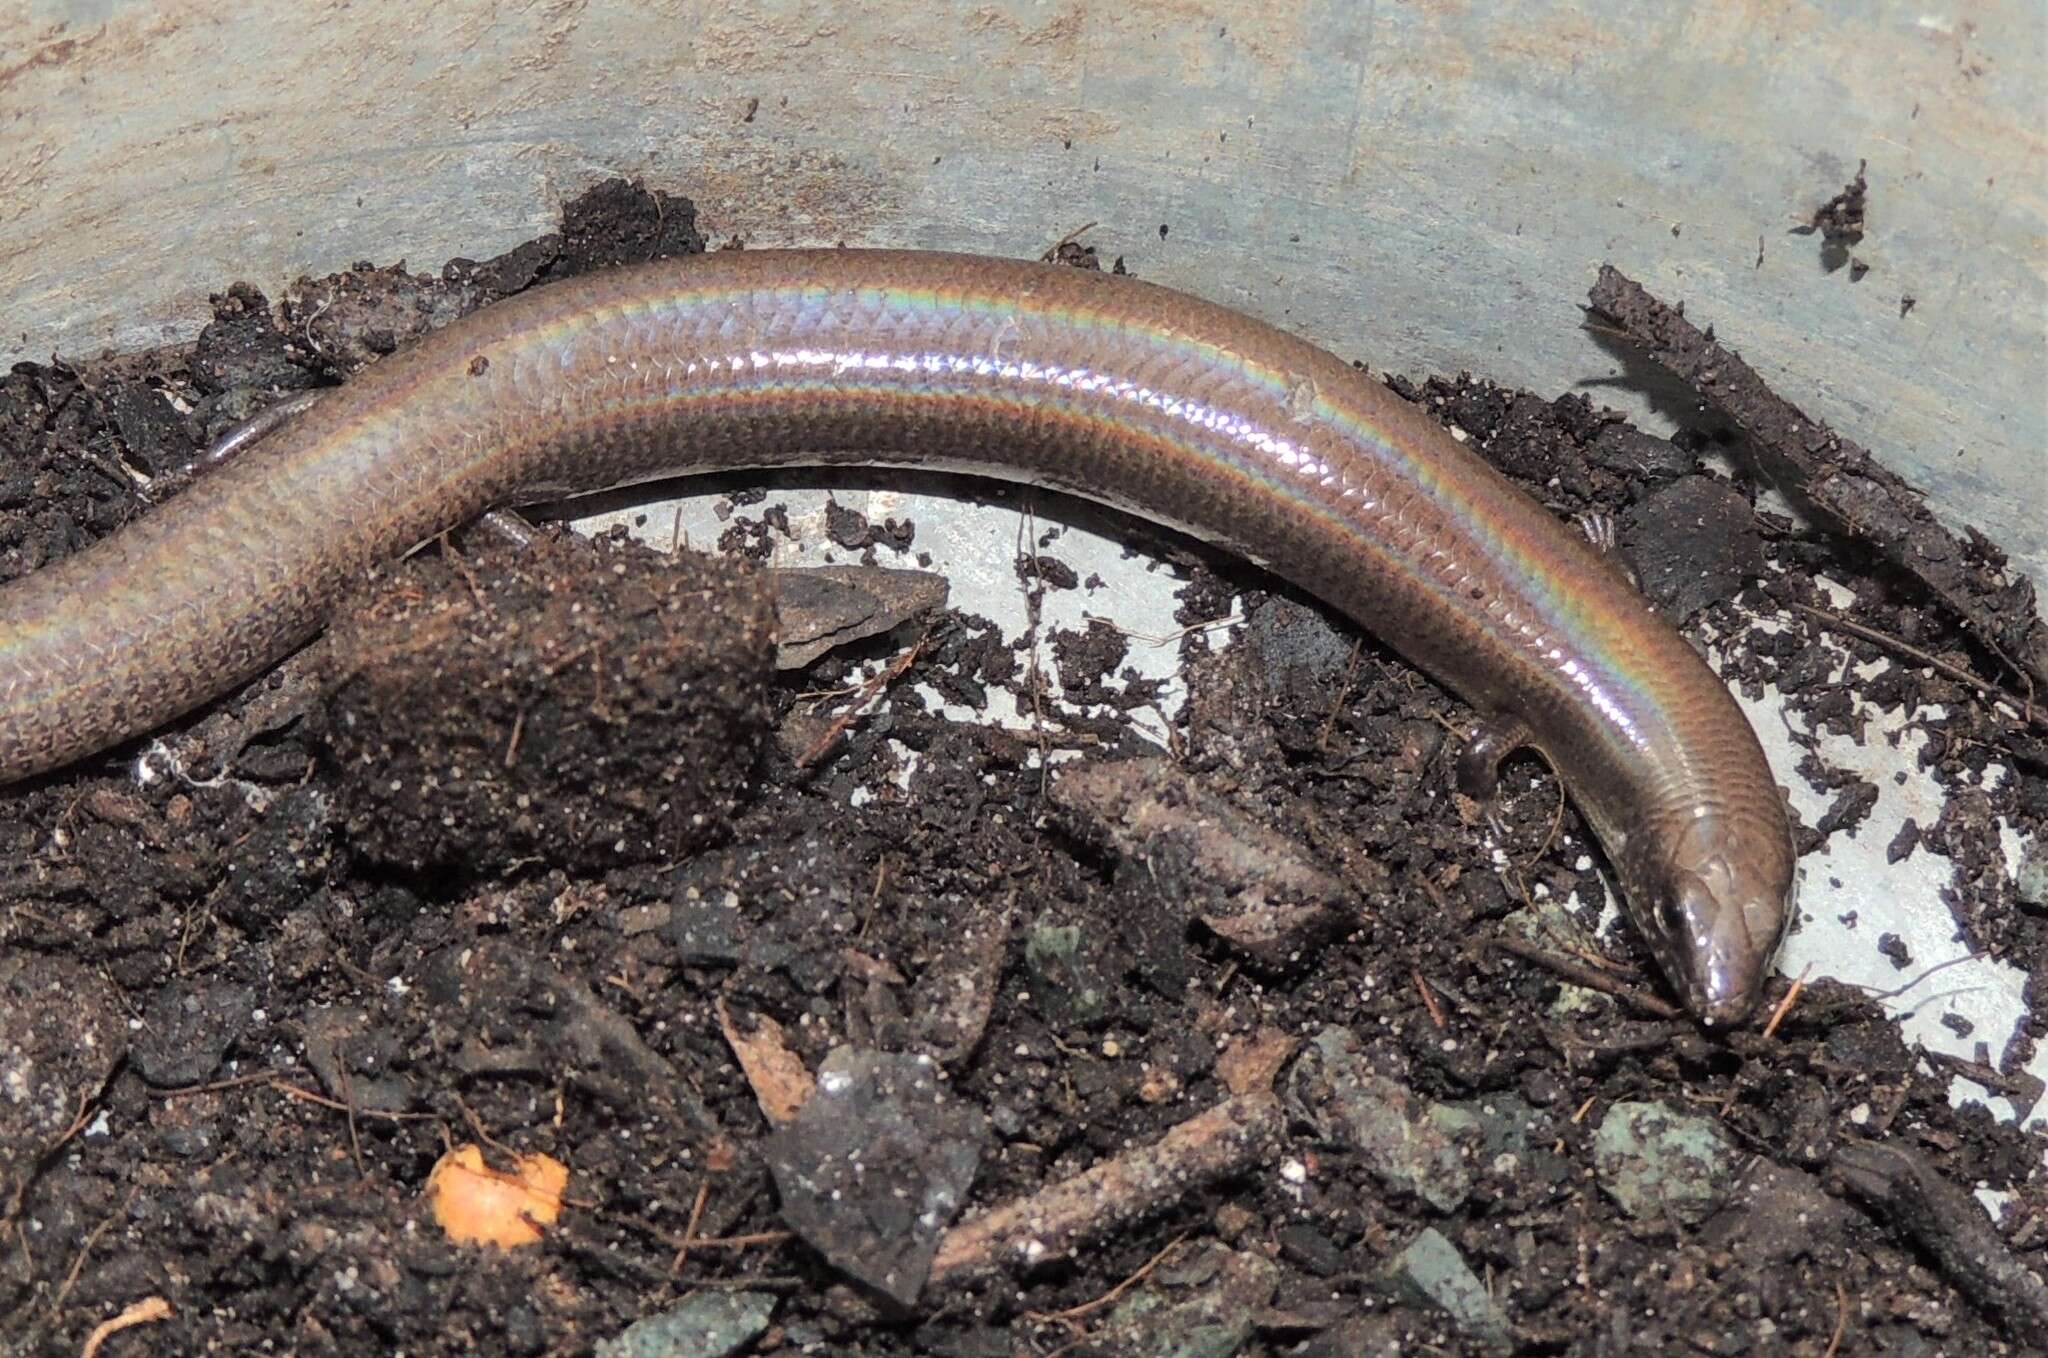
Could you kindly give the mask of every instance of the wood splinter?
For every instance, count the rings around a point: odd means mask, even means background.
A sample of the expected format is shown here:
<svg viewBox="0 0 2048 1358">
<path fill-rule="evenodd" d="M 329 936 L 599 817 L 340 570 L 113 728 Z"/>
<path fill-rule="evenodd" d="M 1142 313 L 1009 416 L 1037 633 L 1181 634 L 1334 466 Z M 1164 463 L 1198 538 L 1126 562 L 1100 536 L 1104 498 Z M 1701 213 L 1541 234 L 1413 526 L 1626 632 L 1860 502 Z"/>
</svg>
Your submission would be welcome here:
<svg viewBox="0 0 2048 1358">
<path fill-rule="evenodd" d="M 1009 1268 L 1028 1268 L 1072 1254 L 1079 1247 L 1182 1199 L 1188 1193 L 1266 1162 L 1285 1127 L 1279 1100 L 1269 1092 L 1234 1096 L 1170 1130 L 1156 1142 L 1126 1152 L 1026 1198 L 1003 1205 L 946 1232 L 929 1274 L 930 1285 L 957 1284 Z"/>
</svg>

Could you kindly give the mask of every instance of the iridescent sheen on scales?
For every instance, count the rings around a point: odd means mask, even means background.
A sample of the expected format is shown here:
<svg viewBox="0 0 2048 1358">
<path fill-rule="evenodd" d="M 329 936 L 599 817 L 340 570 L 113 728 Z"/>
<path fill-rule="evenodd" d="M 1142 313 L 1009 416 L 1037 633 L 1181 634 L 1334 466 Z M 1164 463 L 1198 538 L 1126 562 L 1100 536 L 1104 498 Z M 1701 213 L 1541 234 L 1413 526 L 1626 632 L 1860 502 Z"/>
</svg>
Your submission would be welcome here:
<svg viewBox="0 0 2048 1358">
<path fill-rule="evenodd" d="M 1633 918 L 1688 1001 L 1707 1019 L 1731 1020 L 1749 1009 L 1785 919 L 1793 866 L 1785 811 L 1753 733 L 1719 680 L 1587 545 L 1419 411 L 1330 353 L 1239 313 L 1135 280 L 1045 265 L 909 251 L 733 251 L 573 279 L 493 305 L 380 362 L 301 417 L 108 540 L 0 590 L 0 779 L 44 771 L 170 720 L 255 674 L 317 629 L 338 593 L 362 572 L 491 507 L 687 471 L 831 463 L 948 467 L 1056 487 L 1169 523 L 1248 555 L 1370 629 L 1491 717 L 1520 719 L 1603 843 Z"/>
</svg>

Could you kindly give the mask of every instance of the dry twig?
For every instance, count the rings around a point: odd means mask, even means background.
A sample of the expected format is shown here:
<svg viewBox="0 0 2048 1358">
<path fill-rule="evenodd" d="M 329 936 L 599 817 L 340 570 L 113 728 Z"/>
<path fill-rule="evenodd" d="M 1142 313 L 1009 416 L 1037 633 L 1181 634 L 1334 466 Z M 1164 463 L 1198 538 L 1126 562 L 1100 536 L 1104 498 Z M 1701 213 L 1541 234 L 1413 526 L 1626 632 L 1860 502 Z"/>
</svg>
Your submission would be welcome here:
<svg viewBox="0 0 2048 1358">
<path fill-rule="evenodd" d="M 1490 945 L 1496 949 L 1540 966 L 1575 984 L 1607 994 L 1640 1011 L 1659 1018 L 1674 1019 L 1683 1017 L 1685 1011 L 1640 988 L 1628 985 L 1591 968 L 1558 956 L 1520 939 L 1504 936 L 1490 939 Z"/>
<path fill-rule="evenodd" d="M 1067 1255 L 1089 1240 L 1100 1238 L 1203 1187 L 1263 1162 L 1285 1127 L 1279 1100 L 1269 1093 L 1235 1096 L 1175 1127 L 1156 1142 L 1130 1150 L 1028 1197 L 1008 1203 L 948 1231 L 941 1241 L 929 1275 L 932 1285 L 959 1283 L 1013 1266 L 1027 1266 Z"/>
<path fill-rule="evenodd" d="M 1617 325 L 1630 342 L 1746 434 L 1762 471 L 1834 531 L 1869 545 L 1885 561 L 1918 583 L 1977 639 L 2031 683 L 2048 680 L 2048 635 L 2025 577 L 2010 578 L 1997 568 L 1981 537 L 1967 542 L 1936 522 L 1921 493 L 1854 443 L 1779 396 L 1740 356 L 1612 266 L 1603 266 L 1589 298 L 1593 312 Z"/>
<path fill-rule="evenodd" d="M 1809 964 L 1801 973 L 1775 1008 L 1762 1033 L 1763 1038 L 1771 1039 L 1805 988 L 1807 976 L 1811 969 Z"/>
<path fill-rule="evenodd" d="M 2048 725 L 2048 713 L 2035 709 L 2031 697 L 2023 697 L 1889 634 L 1809 605 L 1793 603 L 1791 608 L 1815 619 L 1827 627 L 1862 639 L 1910 659 L 1971 688 L 1990 699 L 2010 705 L 2029 724 Z"/>
</svg>

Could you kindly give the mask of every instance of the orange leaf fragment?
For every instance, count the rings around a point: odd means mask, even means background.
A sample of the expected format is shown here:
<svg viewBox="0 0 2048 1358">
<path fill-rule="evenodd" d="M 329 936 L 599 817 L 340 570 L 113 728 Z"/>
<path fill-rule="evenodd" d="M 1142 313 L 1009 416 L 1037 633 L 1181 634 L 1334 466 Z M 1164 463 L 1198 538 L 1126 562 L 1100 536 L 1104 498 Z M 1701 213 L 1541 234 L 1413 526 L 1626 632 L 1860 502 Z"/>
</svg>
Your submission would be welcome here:
<svg viewBox="0 0 2048 1358">
<path fill-rule="evenodd" d="M 447 1151 L 430 1173 L 427 1188 L 436 1222 L 454 1243 L 489 1244 L 508 1249 L 539 1242 L 543 1229 L 558 1218 L 568 1177 L 568 1167 L 551 1157 L 537 1153 L 517 1157 L 516 1167 L 509 1172 L 489 1167 L 479 1146 L 467 1143 Z"/>
</svg>

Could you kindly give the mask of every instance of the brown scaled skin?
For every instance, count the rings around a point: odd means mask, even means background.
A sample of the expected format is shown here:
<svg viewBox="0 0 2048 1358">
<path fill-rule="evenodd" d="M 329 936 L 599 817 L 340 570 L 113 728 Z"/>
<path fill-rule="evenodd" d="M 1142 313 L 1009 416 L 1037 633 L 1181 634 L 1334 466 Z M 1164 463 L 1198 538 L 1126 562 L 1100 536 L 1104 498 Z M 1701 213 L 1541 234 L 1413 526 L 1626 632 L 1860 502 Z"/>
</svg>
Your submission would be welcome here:
<svg viewBox="0 0 2048 1358">
<path fill-rule="evenodd" d="M 1625 894 L 1658 902 L 1658 926 L 1645 932 L 1655 957 L 1694 1012 L 1710 1025 L 1733 1025 L 1753 1012 L 1762 982 L 1752 958 L 1775 949 L 1786 927 L 1793 891 L 1777 884 L 1795 882 L 1796 858 L 1789 831 L 1772 838 L 1769 826 L 1759 826 L 1746 858 L 1732 860 L 1715 834 L 1698 819 L 1644 835 L 1623 852 L 1620 870 Z"/>
<path fill-rule="evenodd" d="M 916 251 L 731 251 L 566 280 L 489 307 L 393 355 L 117 534 L 0 590 L 0 783 L 57 767 L 168 722 L 256 675 L 318 629 L 337 596 L 365 571 L 490 508 L 693 470 L 877 462 L 970 471 L 1059 488 L 1186 529 L 1256 560 L 1380 635 L 1491 718 L 1517 717 L 1560 776 L 1620 874 L 1629 913 L 1698 1015 L 1727 1023 L 1749 1011 L 1782 928 L 1793 878 L 1785 810 L 1754 734 L 1719 679 L 1582 540 L 1420 413 L 1336 356 L 1241 314 L 1135 280 L 1052 266 Z"/>
</svg>

